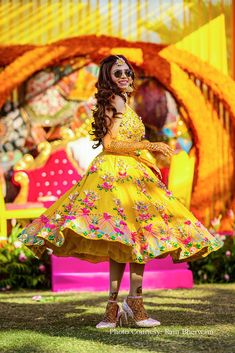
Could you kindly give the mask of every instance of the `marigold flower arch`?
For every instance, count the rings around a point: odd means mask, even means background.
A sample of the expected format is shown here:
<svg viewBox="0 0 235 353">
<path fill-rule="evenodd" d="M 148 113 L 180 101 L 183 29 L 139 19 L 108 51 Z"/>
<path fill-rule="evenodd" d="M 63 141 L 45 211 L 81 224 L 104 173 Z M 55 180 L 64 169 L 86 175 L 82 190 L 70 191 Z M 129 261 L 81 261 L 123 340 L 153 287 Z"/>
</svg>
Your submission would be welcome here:
<svg viewBox="0 0 235 353">
<path fill-rule="evenodd" d="M 208 65 L 203 63 L 192 55 L 179 50 L 173 47 L 166 47 L 156 44 L 139 42 L 135 43 L 116 38 L 104 36 L 97 37 L 93 35 L 89 35 L 62 40 L 48 45 L 37 47 L 32 45 L 0 47 L 0 65 L 6 65 L 5 69 L 0 73 L 0 105 L 2 105 L 13 90 L 38 70 L 57 64 L 62 60 L 80 56 L 84 57 L 88 62 L 92 61 L 97 63 L 115 47 L 130 48 L 141 48 L 143 55 L 143 62 L 135 65 L 143 69 L 147 75 L 155 77 L 170 91 L 184 111 L 187 122 L 193 133 L 197 163 L 196 164 L 195 179 L 192 197 L 192 209 L 197 217 L 205 221 L 205 211 L 209 209 L 212 202 L 215 202 L 215 212 L 220 212 L 224 206 L 218 201 L 214 199 L 218 184 L 218 168 L 225 168 L 217 162 L 223 159 L 218 154 L 225 150 L 232 167 L 224 170 L 228 194 L 223 197 L 223 202 L 228 202 L 231 198 L 229 194 L 232 188 L 234 169 L 234 152 L 230 142 L 230 137 L 223 127 L 213 106 L 206 100 L 200 90 L 189 77 L 188 72 L 192 73 L 211 88 L 229 112 L 232 124 L 231 129 L 235 129 L 235 100 L 230 92 L 235 91 L 235 83 Z M 220 141 L 216 136 L 220 130 Z"/>
</svg>

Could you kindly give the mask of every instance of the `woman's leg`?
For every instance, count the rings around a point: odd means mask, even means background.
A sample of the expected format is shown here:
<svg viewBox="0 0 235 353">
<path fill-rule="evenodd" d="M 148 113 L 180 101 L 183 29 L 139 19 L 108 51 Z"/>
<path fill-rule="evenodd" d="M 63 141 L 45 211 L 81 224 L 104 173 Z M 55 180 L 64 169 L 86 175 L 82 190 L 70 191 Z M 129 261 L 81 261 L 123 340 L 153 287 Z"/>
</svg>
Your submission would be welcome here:
<svg viewBox="0 0 235 353">
<path fill-rule="evenodd" d="M 148 315 L 144 307 L 142 293 L 142 286 L 144 270 L 145 267 L 144 264 L 132 263 L 130 263 L 130 288 L 129 293 L 127 297 L 126 302 L 131 309 L 135 319 L 135 321 L 139 321 L 146 320 L 148 319 Z"/>
<path fill-rule="evenodd" d="M 124 272 L 126 264 L 127 263 L 119 263 L 110 258 L 109 262 L 110 264 L 110 282 L 109 299 L 114 300 L 118 299 L 117 298 L 121 282 Z"/>
<path fill-rule="evenodd" d="M 160 324 L 160 322 L 149 317 L 144 307 L 142 292 L 142 286 L 145 264 L 130 263 L 130 289 L 129 294 L 124 302 L 123 308 L 126 313 L 126 315 L 131 316 L 134 320 L 138 327 L 152 327 L 156 326 Z M 130 315 L 130 309 L 133 314 Z"/>
<path fill-rule="evenodd" d="M 130 285 L 129 296 L 141 296 L 142 294 L 142 287 L 143 277 L 145 265 L 146 264 L 130 263 Z"/>
<path fill-rule="evenodd" d="M 125 269 L 126 263 L 119 263 L 110 258 L 109 262 L 110 264 L 110 282 L 109 299 L 106 306 L 106 309 L 104 317 L 102 321 L 96 325 L 97 328 L 110 327 L 115 327 L 114 324 L 116 325 L 116 320 L 117 322 L 118 318 L 119 307 L 117 303 L 117 298 L 121 282 L 123 275 Z"/>
</svg>

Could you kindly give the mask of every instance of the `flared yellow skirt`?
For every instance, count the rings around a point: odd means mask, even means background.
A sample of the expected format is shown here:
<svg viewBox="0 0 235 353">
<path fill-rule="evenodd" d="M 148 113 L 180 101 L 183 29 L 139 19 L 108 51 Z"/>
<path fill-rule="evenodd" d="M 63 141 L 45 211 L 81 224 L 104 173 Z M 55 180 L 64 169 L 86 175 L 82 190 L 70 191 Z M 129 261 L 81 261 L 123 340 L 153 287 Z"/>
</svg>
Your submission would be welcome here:
<svg viewBox="0 0 235 353">
<path fill-rule="evenodd" d="M 133 157 L 122 155 L 115 155 L 111 153 L 101 152 L 93 161 L 82 179 L 70 189 L 39 217 L 25 227 L 17 238 L 32 250 L 36 257 L 40 258 L 47 248 L 51 248 L 55 256 L 72 256 L 95 263 L 105 261 L 111 258 L 118 262 L 124 263 L 129 262 L 146 263 L 155 258 L 162 258 L 170 254 L 175 263 L 194 260 L 206 256 L 222 247 L 224 243 L 220 238 L 210 233 L 195 217 L 191 212 L 180 203 L 161 181 L 149 166 Z"/>
</svg>

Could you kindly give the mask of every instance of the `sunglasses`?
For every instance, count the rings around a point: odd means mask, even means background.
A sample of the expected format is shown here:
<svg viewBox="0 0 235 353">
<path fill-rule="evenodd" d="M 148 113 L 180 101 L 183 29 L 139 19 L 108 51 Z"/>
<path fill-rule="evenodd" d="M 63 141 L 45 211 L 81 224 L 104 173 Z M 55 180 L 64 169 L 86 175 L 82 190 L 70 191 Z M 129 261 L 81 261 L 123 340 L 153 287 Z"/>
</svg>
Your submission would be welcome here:
<svg viewBox="0 0 235 353">
<path fill-rule="evenodd" d="M 133 77 L 133 71 L 129 69 L 125 69 L 127 70 L 117 70 L 112 74 L 117 78 L 121 78 L 123 74 L 124 73 L 126 77 Z"/>
</svg>

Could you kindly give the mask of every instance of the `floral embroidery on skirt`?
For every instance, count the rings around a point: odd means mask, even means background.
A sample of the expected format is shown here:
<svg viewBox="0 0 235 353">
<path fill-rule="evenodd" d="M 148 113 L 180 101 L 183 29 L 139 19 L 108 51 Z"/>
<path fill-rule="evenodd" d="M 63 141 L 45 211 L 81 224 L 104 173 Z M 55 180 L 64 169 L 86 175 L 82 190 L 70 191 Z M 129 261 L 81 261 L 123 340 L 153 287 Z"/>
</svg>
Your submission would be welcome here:
<svg viewBox="0 0 235 353">
<path fill-rule="evenodd" d="M 101 152 L 92 162 L 87 172 L 80 181 L 69 190 L 38 218 L 24 228 L 18 238 L 33 251 L 36 256 L 40 257 L 46 248 L 51 248 L 56 256 L 74 256 L 94 263 L 108 260 L 110 257 L 119 262 L 129 262 L 146 263 L 154 258 L 162 258 L 170 254 L 174 262 L 191 261 L 207 255 L 223 246 L 223 240 L 213 235 L 195 218 L 193 214 L 178 201 L 148 166 L 132 157 Z"/>
</svg>

